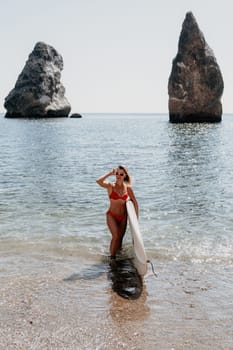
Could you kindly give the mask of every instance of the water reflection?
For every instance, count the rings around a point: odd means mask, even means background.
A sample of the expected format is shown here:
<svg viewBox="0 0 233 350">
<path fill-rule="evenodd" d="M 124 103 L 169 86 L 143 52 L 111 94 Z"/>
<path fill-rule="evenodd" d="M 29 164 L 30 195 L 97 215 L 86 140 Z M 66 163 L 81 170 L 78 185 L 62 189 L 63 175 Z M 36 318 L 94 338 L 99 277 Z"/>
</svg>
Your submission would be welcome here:
<svg viewBox="0 0 233 350">
<path fill-rule="evenodd" d="M 177 211 L 182 213 L 190 211 L 196 215 L 204 214 L 206 215 L 214 209 L 215 205 L 215 199 L 216 193 L 221 193 L 219 177 L 221 166 L 221 158 L 219 155 L 218 145 L 220 142 L 220 126 L 211 124 L 186 124 L 182 125 L 170 125 L 168 129 L 169 141 L 169 145 L 167 163 L 167 175 L 170 186 L 170 203 Z"/>
<path fill-rule="evenodd" d="M 135 300 L 130 300 L 124 299 L 119 296 L 115 293 L 111 291 L 109 302 L 109 312 L 111 317 L 115 324 L 121 327 L 125 327 L 126 322 L 136 321 L 140 321 L 140 322 L 145 320 L 149 317 L 150 313 L 150 307 L 146 304 L 147 300 L 147 295 L 146 286 L 144 285 L 142 294 L 139 299 Z"/>
<path fill-rule="evenodd" d="M 111 292 L 109 300 L 109 314 L 111 319 L 118 338 L 118 344 L 123 348 L 130 348 L 129 343 L 133 345 L 132 349 L 145 349 L 145 344 L 147 344 L 147 340 L 145 334 L 144 322 L 149 319 L 151 310 L 150 309 L 146 302 L 147 300 L 147 293 L 144 285 L 144 289 L 139 299 L 135 300 L 127 300 L 120 297 L 115 293 Z"/>
</svg>

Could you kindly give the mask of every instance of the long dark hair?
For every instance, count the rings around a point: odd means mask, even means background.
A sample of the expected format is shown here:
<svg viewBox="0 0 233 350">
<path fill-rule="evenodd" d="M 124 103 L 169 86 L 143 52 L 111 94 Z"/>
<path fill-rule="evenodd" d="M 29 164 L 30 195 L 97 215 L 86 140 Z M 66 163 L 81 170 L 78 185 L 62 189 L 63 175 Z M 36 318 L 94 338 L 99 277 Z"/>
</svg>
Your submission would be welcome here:
<svg viewBox="0 0 233 350">
<path fill-rule="evenodd" d="M 128 171 L 125 166 L 121 165 L 119 165 L 118 168 L 124 171 L 125 174 L 124 181 L 126 183 L 129 185 L 133 184 L 132 183 L 132 179 L 128 172 Z"/>
</svg>

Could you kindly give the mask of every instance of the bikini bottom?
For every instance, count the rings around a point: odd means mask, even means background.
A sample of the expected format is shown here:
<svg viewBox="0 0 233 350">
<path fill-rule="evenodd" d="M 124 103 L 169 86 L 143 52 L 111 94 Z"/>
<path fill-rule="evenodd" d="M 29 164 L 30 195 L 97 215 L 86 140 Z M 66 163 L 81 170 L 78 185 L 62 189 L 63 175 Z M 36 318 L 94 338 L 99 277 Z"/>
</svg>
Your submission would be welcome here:
<svg viewBox="0 0 233 350">
<path fill-rule="evenodd" d="M 106 215 L 111 215 L 116 221 L 120 223 L 124 221 L 126 219 L 127 215 L 126 213 L 122 215 L 117 215 L 119 214 L 111 213 L 113 212 L 109 209 L 106 213 Z"/>
</svg>

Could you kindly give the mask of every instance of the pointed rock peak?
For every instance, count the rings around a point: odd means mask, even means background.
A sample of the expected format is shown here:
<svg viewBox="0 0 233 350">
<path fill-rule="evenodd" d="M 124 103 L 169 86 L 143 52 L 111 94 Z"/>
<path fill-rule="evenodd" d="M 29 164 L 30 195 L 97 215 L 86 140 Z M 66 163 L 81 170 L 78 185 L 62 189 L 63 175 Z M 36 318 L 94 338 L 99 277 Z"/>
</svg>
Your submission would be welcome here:
<svg viewBox="0 0 233 350">
<path fill-rule="evenodd" d="M 178 46 L 178 52 L 172 63 L 172 70 L 170 75 L 168 84 L 169 102 L 169 113 L 171 122 L 217 122 L 221 121 L 222 111 L 221 97 L 223 92 L 224 85 L 222 75 L 213 52 L 209 47 L 205 40 L 204 36 L 200 30 L 192 12 L 188 12 L 183 23 Z"/>
<path fill-rule="evenodd" d="M 196 22 L 196 20 L 192 12 L 190 10 L 188 13 L 187 11 L 185 18 L 185 22 L 190 23 L 191 23 L 195 24 Z"/>
<path fill-rule="evenodd" d="M 183 23 L 182 30 L 190 29 L 200 31 L 198 24 L 196 20 L 196 19 L 191 11 L 189 12 L 187 12 Z"/>
<path fill-rule="evenodd" d="M 195 45 L 197 48 L 197 43 L 199 42 L 198 46 L 203 48 L 205 45 L 205 40 L 203 34 L 199 28 L 198 24 L 192 12 L 187 12 L 182 27 L 182 29 L 179 40 L 179 51 L 185 49 L 186 47 L 191 45 L 191 41 L 195 40 Z"/>
</svg>

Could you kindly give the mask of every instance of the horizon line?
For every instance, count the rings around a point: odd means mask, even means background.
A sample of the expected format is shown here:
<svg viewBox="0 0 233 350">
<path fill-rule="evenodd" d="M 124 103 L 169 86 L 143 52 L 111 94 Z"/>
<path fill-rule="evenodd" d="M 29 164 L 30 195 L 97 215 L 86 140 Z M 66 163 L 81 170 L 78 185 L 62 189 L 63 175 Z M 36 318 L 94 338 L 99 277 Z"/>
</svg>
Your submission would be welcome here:
<svg viewBox="0 0 233 350">
<path fill-rule="evenodd" d="M 169 112 L 71 112 L 73 113 L 69 113 L 68 117 L 73 114 L 76 113 L 81 114 L 79 115 L 90 114 L 88 115 L 92 114 L 101 115 L 105 114 L 116 115 L 122 114 L 129 115 L 138 115 L 142 114 L 147 115 L 169 115 Z M 233 112 L 223 112 L 222 115 L 232 115 L 233 113 Z M 2 115 L 6 114 L 6 111 L 0 111 L 0 115 Z"/>
</svg>

